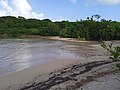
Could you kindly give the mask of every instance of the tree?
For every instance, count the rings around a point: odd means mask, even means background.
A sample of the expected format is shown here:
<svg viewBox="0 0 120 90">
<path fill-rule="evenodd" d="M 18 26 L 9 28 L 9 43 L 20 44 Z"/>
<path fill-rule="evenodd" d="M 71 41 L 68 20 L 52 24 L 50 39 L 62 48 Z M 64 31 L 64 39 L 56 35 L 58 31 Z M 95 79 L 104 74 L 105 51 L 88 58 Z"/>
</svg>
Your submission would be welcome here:
<svg viewBox="0 0 120 90">
<path fill-rule="evenodd" d="M 19 16 L 18 17 L 18 18 L 12 16 L 8 16 L 0 17 L 0 37 L 10 37 L 14 36 L 16 37 L 22 35 L 35 35 L 52 36 L 57 36 L 73 38 L 80 38 L 78 39 L 85 38 L 87 40 L 120 40 L 120 22 L 112 21 L 113 20 L 108 20 L 102 19 L 99 23 L 98 21 L 100 17 L 101 16 L 97 14 L 90 17 L 88 17 L 87 20 L 82 20 L 74 22 L 65 21 L 53 22 L 51 20 L 47 19 L 42 20 L 36 19 L 27 19 L 23 17 Z M 94 20 L 93 19 L 93 18 L 97 19 L 97 22 Z"/>
<path fill-rule="evenodd" d="M 99 20 L 100 17 L 102 17 L 98 14 L 94 15 L 93 14 L 91 18 L 93 19 L 93 18 L 97 19 L 98 22 Z"/>
<path fill-rule="evenodd" d="M 67 38 L 69 36 L 67 30 L 66 29 L 62 29 L 60 32 L 60 37 L 64 37 Z"/>
<path fill-rule="evenodd" d="M 98 14 L 94 15 L 94 16 L 97 20 L 98 22 L 100 17 L 102 17 Z"/>
<path fill-rule="evenodd" d="M 115 33 L 115 27 L 111 25 L 107 25 L 105 28 L 99 31 L 100 35 L 103 40 L 110 40 L 114 39 Z"/>
<path fill-rule="evenodd" d="M 18 16 L 18 20 L 19 19 L 25 20 L 27 18 L 21 17 L 23 16 Z"/>
</svg>

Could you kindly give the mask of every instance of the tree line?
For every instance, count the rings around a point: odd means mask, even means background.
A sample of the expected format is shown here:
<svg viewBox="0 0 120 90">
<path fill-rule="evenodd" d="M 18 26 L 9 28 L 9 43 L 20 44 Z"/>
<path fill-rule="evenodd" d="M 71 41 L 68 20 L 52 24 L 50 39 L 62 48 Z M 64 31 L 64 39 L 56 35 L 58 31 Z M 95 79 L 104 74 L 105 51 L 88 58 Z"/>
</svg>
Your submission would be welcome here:
<svg viewBox="0 0 120 90">
<path fill-rule="evenodd" d="M 10 16 L 6 16 L 0 17 L 0 38 L 18 37 L 20 37 L 22 35 L 32 35 L 49 36 L 57 36 L 64 37 L 81 39 L 88 40 L 120 40 L 120 22 L 109 20 L 102 19 L 100 20 L 101 15 L 94 15 L 90 17 L 89 18 L 88 16 L 86 20 L 78 20 L 74 22 L 66 21 L 53 22 L 49 19 L 45 19 L 41 20 L 37 19 L 27 19 L 23 17 L 19 16 L 19 17 Z"/>
</svg>

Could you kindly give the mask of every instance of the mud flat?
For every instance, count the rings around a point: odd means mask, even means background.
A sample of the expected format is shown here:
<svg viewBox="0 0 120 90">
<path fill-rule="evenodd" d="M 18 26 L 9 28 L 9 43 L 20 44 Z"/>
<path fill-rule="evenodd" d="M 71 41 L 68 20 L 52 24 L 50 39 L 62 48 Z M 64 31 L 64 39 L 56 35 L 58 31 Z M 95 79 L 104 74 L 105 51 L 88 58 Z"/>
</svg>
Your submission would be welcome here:
<svg viewBox="0 0 120 90">
<path fill-rule="evenodd" d="M 0 77 L 0 90 L 17 90 L 22 87 L 28 83 L 32 81 L 33 82 L 32 80 L 35 80 L 35 77 L 37 80 L 37 77 L 42 76 L 44 77 L 45 76 L 49 73 L 54 72 L 52 71 L 56 71 L 63 68 L 64 67 L 66 67 L 73 64 L 78 63 L 77 59 L 76 61 L 68 60 L 59 60 L 57 61 L 52 61 L 50 64 L 50 62 L 45 64 L 39 65 L 29 68 L 28 68 L 24 70 L 13 73 L 2 77 Z"/>
<path fill-rule="evenodd" d="M 91 89 L 89 90 L 94 90 L 98 87 L 93 83 L 98 83 L 97 79 L 103 80 L 105 77 L 112 78 L 115 83 L 116 83 L 114 87 L 116 88 L 120 88 L 119 86 L 120 82 L 120 71 L 117 70 L 116 65 L 118 63 L 120 63 L 120 62 L 113 62 L 106 60 L 108 61 L 97 61 L 89 62 L 82 64 L 76 61 L 76 63 L 71 62 L 67 61 L 66 64 L 62 62 L 57 62 L 57 63 L 55 62 L 46 67 L 45 65 L 43 68 L 33 68 L 22 71 L 5 77 L 5 78 L 0 79 L 0 86 L 1 90 L 48 90 L 46 89 L 53 90 L 82 90 L 80 89 L 86 90 L 91 84 L 92 86 L 90 87 L 95 89 Z M 112 82 L 111 79 L 107 79 L 108 85 Z M 114 86 L 109 86 L 109 88 L 112 87 Z M 116 82 L 114 79 L 114 78 L 117 80 Z M 110 90 L 112 89 L 108 89 L 106 90 Z M 114 90 L 118 90 L 120 89 L 116 89 Z M 52 65 L 55 64 L 56 63 L 56 65 Z M 112 76 L 110 77 L 110 74 Z M 116 76 L 117 78 L 117 79 L 115 78 Z M 68 64 L 69 62 L 69 66 Z M 101 90 L 100 88 L 99 90 Z M 102 88 L 102 85 L 101 86 Z"/>
</svg>

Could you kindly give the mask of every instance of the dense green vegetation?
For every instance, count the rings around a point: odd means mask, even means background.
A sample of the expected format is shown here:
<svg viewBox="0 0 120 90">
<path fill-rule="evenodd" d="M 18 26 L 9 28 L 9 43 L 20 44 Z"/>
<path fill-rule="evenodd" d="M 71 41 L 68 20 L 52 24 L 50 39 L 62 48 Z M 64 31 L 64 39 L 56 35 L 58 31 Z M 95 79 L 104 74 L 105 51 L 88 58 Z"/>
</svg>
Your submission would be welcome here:
<svg viewBox="0 0 120 90">
<path fill-rule="evenodd" d="M 89 18 L 88 16 L 86 20 L 82 20 L 74 22 L 65 21 L 57 22 L 52 22 L 51 20 L 47 19 L 42 20 L 34 19 L 27 19 L 23 17 L 19 16 L 18 18 L 12 16 L 8 16 L 0 17 L 0 37 L 3 38 L 14 37 L 18 37 L 22 35 L 33 35 L 50 36 L 57 36 L 64 37 L 75 38 L 82 39 L 80 38 L 87 40 L 120 40 L 120 22 L 119 22 L 108 20 L 103 19 L 99 20 L 100 19 L 100 15 L 94 15 L 90 17 Z"/>
</svg>

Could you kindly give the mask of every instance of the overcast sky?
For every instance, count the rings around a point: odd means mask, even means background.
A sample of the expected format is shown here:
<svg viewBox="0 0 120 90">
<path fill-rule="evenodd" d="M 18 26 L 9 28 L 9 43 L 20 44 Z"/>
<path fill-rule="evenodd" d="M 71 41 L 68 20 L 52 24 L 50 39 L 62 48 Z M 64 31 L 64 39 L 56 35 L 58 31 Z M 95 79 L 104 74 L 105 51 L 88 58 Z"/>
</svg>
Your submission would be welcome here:
<svg viewBox="0 0 120 90">
<path fill-rule="evenodd" d="M 48 18 L 55 21 L 56 20 L 67 20 L 74 21 L 82 19 L 86 19 L 86 17 L 91 16 L 95 14 L 97 14 L 101 15 L 101 18 L 110 19 L 120 21 L 120 0 L 0 0 L 0 16 L 22 16 L 28 18 L 34 18 L 41 19 Z"/>
</svg>

